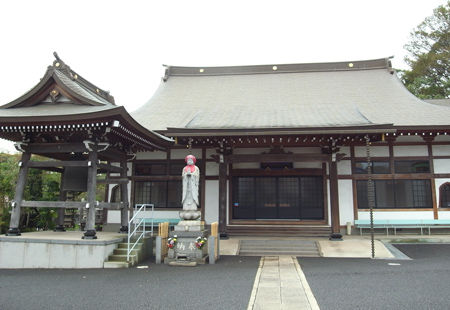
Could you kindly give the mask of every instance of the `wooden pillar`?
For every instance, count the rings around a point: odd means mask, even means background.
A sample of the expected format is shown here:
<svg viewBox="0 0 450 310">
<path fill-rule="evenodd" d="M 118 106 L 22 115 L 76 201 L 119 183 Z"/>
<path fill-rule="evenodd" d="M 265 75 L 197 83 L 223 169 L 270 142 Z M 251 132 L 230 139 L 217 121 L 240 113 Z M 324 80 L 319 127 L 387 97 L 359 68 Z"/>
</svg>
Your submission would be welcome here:
<svg viewBox="0 0 450 310">
<path fill-rule="evenodd" d="M 121 211 L 121 227 L 119 231 L 121 233 L 128 233 L 128 217 L 127 215 L 129 203 L 128 202 L 128 183 L 121 183 L 120 185 L 121 191 L 120 189 L 122 206 Z M 127 178 L 127 161 L 123 160 L 125 161 L 121 161 L 121 166 L 122 170 L 120 174 L 121 178 Z"/>
<path fill-rule="evenodd" d="M 226 226 L 227 204 L 227 167 L 226 163 L 221 160 L 219 163 L 219 227 L 220 235 L 222 236 L 226 236 Z"/>
<path fill-rule="evenodd" d="M 86 231 L 84 234 L 83 239 L 97 239 L 95 227 L 96 203 L 96 198 L 97 176 L 97 158 L 98 158 L 96 149 L 89 152 L 89 165 L 88 169 L 87 192 L 88 214 L 87 218 Z"/>
<path fill-rule="evenodd" d="M 21 210 L 21 203 L 22 203 L 28 170 L 28 163 L 31 157 L 31 153 L 26 152 L 22 154 L 19 172 L 18 179 L 15 192 L 14 200 L 12 203 L 12 211 L 10 223 L 10 227 L 6 235 L 9 236 L 17 236 L 21 235 L 20 233 L 19 226 Z"/>
<path fill-rule="evenodd" d="M 58 208 L 57 211 L 57 224 L 54 231 L 57 232 L 62 232 L 66 231 L 64 226 L 65 208 Z M 63 178 L 64 180 L 64 169 L 61 173 L 60 184 L 59 201 L 66 201 L 67 193 L 64 189 Z"/>
<path fill-rule="evenodd" d="M 337 173 L 337 162 L 334 153 L 332 159 L 329 165 L 330 171 L 329 170 L 330 180 L 330 192 L 331 214 L 331 223 L 332 233 L 329 239 L 335 240 L 339 240 L 343 237 L 340 233 L 340 227 L 339 204 L 338 182 Z"/>
</svg>

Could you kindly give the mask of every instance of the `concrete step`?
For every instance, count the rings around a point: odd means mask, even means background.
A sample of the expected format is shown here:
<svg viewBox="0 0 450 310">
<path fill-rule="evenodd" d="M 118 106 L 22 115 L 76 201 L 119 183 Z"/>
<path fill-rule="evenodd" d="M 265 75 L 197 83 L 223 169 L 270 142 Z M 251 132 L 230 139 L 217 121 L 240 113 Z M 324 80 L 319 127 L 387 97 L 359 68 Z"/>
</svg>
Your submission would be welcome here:
<svg viewBox="0 0 450 310">
<path fill-rule="evenodd" d="M 108 261 L 104 262 L 104 268 L 129 268 L 131 265 L 131 263 L 127 262 L 111 261 Z"/>
<path fill-rule="evenodd" d="M 127 255 L 117 255 L 113 254 L 108 257 L 108 261 L 119 262 L 127 262 Z M 133 263 L 132 264 L 133 266 L 136 262 L 137 264 L 137 255 L 130 255 L 129 258 L 129 262 Z"/>
<path fill-rule="evenodd" d="M 279 255 L 289 255 L 305 257 L 319 257 L 320 255 L 317 245 L 315 241 L 303 240 L 259 240 L 241 240 L 239 248 L 239 255 L 246 256 L 256 256 Z"/>
<path fill-rule="evenodd" d="M 128 247 L 128 243 L 124 242 L 126 243 L 120 243 L 118 244 L 118 248 L 123 248 L 127 249 Z M 142 249 L 143 243 L 137 243 L 135 247 L 135 249 L 139 250 Z"/>
<path fill-rule="evenodd" d="M 305 255 L 310 256 L 319 256 L 319 252 L 316 250 L 311 251 L 285 250 L 260 250 L 256 251 L 250 250 L 240 250 L 238 254 L 243 256 L 254 255 L 258 256 L 275 255 L 288 255 L 301 256 Z"/>
<path fill-rule="evenodd" d="M 127 255 L 128 250 L 126 249 L 128 248 L 117 248 L 119 249 L 114 249 L 113 254 L 116 255 Z M 137 250 L 133 249 L 130 254 L 133 255 L 138 255 L 140 252 L 140 250 Z"/>
<path fill-rule="evenodd" d="M 282 253 L 274 251 L 268 251 L 266 252 L 259 252 L 239 253 L 240 256 L 273 256 L 286 255 L 300 257 L 320 257 L 320 254 L 316 253 L 291 253 L 293 252 L 286 253 Z"/>
</svg>

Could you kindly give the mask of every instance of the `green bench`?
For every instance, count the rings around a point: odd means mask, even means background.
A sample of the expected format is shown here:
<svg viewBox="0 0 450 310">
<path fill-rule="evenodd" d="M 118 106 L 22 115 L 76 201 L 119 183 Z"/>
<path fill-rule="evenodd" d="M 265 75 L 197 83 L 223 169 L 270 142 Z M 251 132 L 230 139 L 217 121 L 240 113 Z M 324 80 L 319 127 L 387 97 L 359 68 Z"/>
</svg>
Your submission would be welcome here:
<svg viewBox="0 0 450 310">
<path fill-rule="evenodd" d="M 169 224 L 169 226 L 173 226 L 177 225 L 180 220 L 178 217 L 178 219 L 176 218 L 146 218 L 145 217 L 144 222 L 146 226 L 151 226 L 153 222 L 153 225 L 159 225 L 157 224 L 168 222 Z"/>
<path fill-rule="evenodd" d="M 421 220 L 419 219 L 413 219 L 409 220 L 373 220 L 373 228 L 379 228 L 386 229 L 386 234 L 389 235 L 389 228 L 393 229 L 395 235 L 398 228 L 411 228 L 420 229 L 422 236 L 423 234 L 423 228 L 428 229 L 428 233 L 430 236 L 432 228 L 450 228 L 450 220 L 438 219 Z M 362 236 L 362 230 L 366 228 L 370 230 L 370 220 L 355 220 L 355 227 L 360 229 L 360 233 Z"/>
</svg>

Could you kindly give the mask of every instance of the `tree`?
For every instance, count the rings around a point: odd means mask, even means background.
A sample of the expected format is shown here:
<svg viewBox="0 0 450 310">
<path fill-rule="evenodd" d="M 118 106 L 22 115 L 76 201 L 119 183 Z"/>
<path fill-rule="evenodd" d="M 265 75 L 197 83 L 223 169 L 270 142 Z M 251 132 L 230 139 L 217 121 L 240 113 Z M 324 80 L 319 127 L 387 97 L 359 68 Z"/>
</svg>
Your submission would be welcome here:
<svg viewBox="0 0 450 310">
<path fill-rule="evenodd" d="M 423 99 L 429 99 L 450 98 L 450 82 L 449 78 L 450 74 L 450 1 L 434 9 L 433 14 L 427 18 L 410 33 L 410 42 L 404 46 L 408 53 L 405 59 L 406 63 L 411 67 L 411 70 L 405 70 L 401 72 L 401 78 L 406 87 L 415 95 Z"/>
</svg>

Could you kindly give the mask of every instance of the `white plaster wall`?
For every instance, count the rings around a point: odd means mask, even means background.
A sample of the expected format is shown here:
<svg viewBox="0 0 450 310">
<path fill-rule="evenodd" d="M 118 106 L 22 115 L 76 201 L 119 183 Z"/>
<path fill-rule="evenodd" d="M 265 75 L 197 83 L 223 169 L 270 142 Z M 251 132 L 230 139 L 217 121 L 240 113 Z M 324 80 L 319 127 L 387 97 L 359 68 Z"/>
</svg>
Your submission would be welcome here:
<svg viewBox="0 0 450 310">
<path fill-rule="evenodd" d="M 450 173 L 450 159 L 433 159 L 434 173 Z"/>
<path fill-rule="evenodd" d="M 218 221 L 219 219 L 219 180 L 206 180 L 205 185 L 205 220 L 207 224 Z"/>
<path fill-rule="evenodd" d="M 194 155 L 197 159 L 201 159 L 202 150 L 200 149 L 192 149 L 190 150 L 186 148 L 187 149 L 172 149 L 170 155 L 171 159 L 185 159 L 186 156 L 190 154 Z"/>
<path fill-rule="evenodd" d="M 166 210 L 155 210 L 153 216 L 154 214 L 154 218 L 162 218 L 177 219 L 179 218 L 179 214 L 177 213 L 181 210 L 172 210 L 174 211 Z M 141 213 L 142 215 L 142 217 L 151 218 L 152 218 L 152 211 L 150 210 L 151 211 L 146 211 Z"/>
<path fill-rule="evenodd" d="M 441 219 L 450 220 L 450 211 L 438 211 L 438 218 Z"/>
<path fill-rule="evenodd" d="M 0 241 L 0 269 L 42 268 L 68 268 L 72 269 L 85 268 L 103 268 L 103 264 L 107 257 L 111 254 L 118 244 L 98 245 L 64 244 L 60 244 L 40 242 L 16 242 Z"/>
<path fill-rule="evenodd" d="M 450 182 L 450 179 L 448 178 L 438 178 L 440 179 L 435 179 L 435 184 L 436 200 L 438 205 L 438 209 L 440 206 L 440 196 L 439 187 L 443 184 L 449 182 Z"/>
<path fill-rule="evenodd" d="M 339 207 L 340 225 L 346 225 L 347 222 L 353 222 L 354 218 L 353 205 L 353 195 L 352 180 L 338 180 L 339 202 Z"/>
<path fill-rule="evenodd" d="M 434 141 L 437 142 L 450 142 L 450 136 L 448 135 L 439 135 L 435 137 Z"/>
<path fill-rule="evenodd" d="M 338 175 L 350 175 L 352 174 L 351 167 L 351 161 L 349 160 L 342 160 L 337 163 L 337 171 Z"/>
<path fill-rule="evenodd" d="M 450 154 L 450 145 L 433 145 L 432 148 L 433 152 L 433 156 L 449 156 Z"/>
<path fill-rule="evenodd" d="M 405 136 L 397 136 L 396 141 L 397 142 L 419 142 L 423 143 L 424 141 L 422 137 L 420 136 L 413 135 L 407 136 L 407 135 Z"/>
<path fill-rule="evenodd" d="M 206 149 L 206 158 L 210 159 L 211 158 L 211 154 L 212 155 L 218 154 L 217 153 L 216 149 L 212 148 L 213 149 Z"/>
<path fill-rule="evenodd" d="M 208 176 L 218 176 L 219 174 L 219 164 L 215 162 L 206 162 L 206 168 L 205 175 Z"/>
<path fill-rule="evenodd" d="M 343 153 L 347 156 L 350 156 L 350 147 L 346 146 L 341 146 L 338 152 L 339 153 Z"/>
<path fill-rule="evenodd" d="M 428 150 L 426 145 L 412 145 L 408 146 L 394 146 L 393 151 L 394 149 L 394 156 L 428 156 Z"/>
<path fill-rule="evenodd" d="M 322 163 L 320 162 L 294 162 L 293 165 L 293 167 L 297 169 L 300 168 L 312 168 L 321 169 L 322 167 Z"/>
<path fill-rule="evenodd" d="M 374 211 L 374 220 L 389 220 L 389 219 L 393 220 L 412 219 L 434 219 L 433 211 L 397 211 L 399 212 L 393 211 Z M 358 211 L 358 219 L 365 220 L 370 220 L 370 215 L 368 211 Z"/>
<path fill-rule="evenodd" d="M 107 223 L 110 224 L 114 224 L 121 223 L 120 214 L 120 210 L 108 210 L 107 217 Z"/>
<path fill-rule="evenodd" d="M 153 152 L 138 152 L 136 155 L 136 160 L 164 160 L 168 157 L 167 156 L 166 152 L 159 151 L 155 151 Z"/>
<path fill-rule="evenodd" d="M 373 157 L 388 157 L 389 155 L 389 147 L 387 146 L 371 146 L 370 149 L 370 156 Z M 355 149 L 355 156 L 358 157 L 365 157 L 367 156 L 366 151 L 366 147 L 364 146 L 356 146 Z"/>
</svg>

